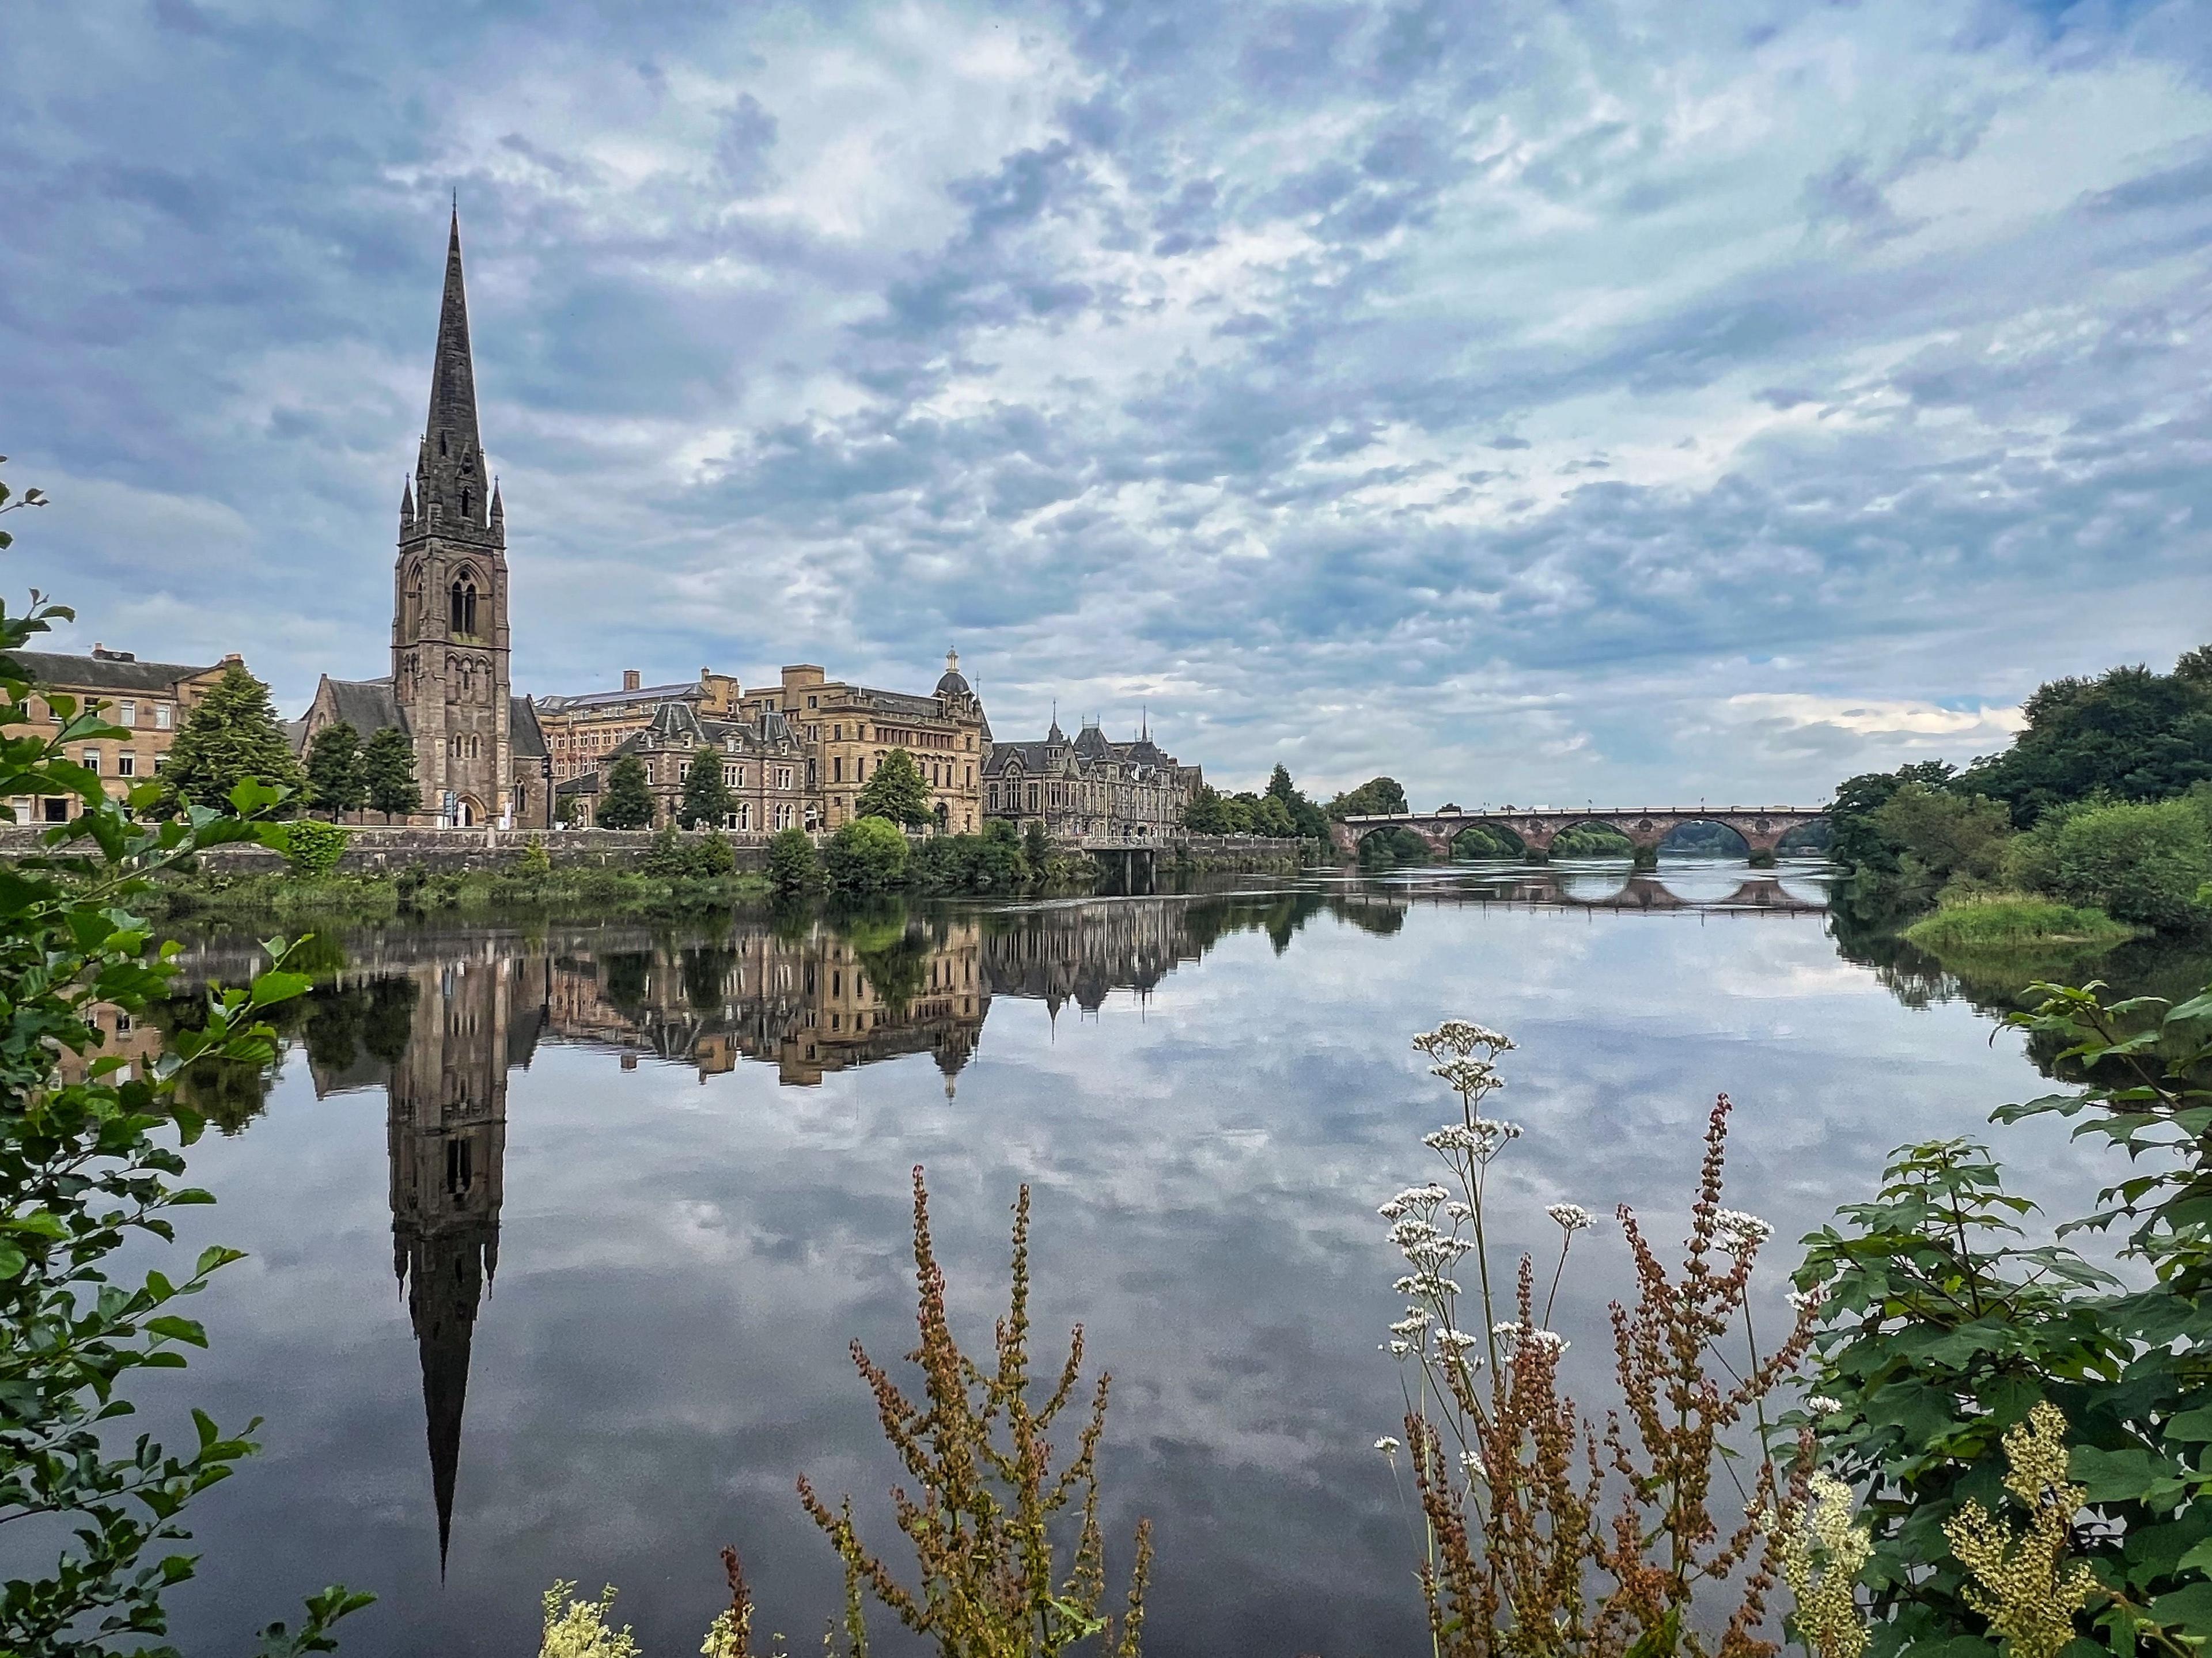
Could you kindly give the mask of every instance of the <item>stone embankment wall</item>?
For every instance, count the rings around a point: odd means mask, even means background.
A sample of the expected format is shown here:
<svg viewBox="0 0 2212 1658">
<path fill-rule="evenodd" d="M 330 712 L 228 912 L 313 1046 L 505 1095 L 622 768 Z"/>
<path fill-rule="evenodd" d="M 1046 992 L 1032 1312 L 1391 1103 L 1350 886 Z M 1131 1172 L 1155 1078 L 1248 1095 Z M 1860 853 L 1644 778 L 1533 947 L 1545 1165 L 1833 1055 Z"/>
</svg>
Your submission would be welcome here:
<svg viewBox="0 0 2212 1658">
<path fill-rule="evenodd" d="M 469 872 L 503 868 L 518 860 L 532 839 L 542 840 L 555 866 L 629 868 L 641 863 L 654 840 L 653 832 L 559 828 L 545 831 L 370 826 L 353 829 L 338 868 L 347 873 L 373 873 L 412 867 L 441 872 Z M 1168 866 L 1200 870 L 1296 870 L 1308 852 L 1304 842 L 1253 836 L 1192 836 L 1158 848 Z M 284 863 L 278 855 L 257 846 L 235 844 L 200 854 L 203 867 L 237 872 L 280 870 Z M 40 850 L 45 830 L 34 825 L 0 825 L 0 859 L 19 858 Z M 741 872 L 765 870 L 769 835 L 726 833 Z"/>
<path fill-rule="evenodd" d="M 473 872 L 509 866 L 520 858 L 532 838 L 542 840 L 555 866 L 629 868 L 641 863 L 654 839 L 651 832 L 556 829 L 550 830 L 366 827 L 352 829 L 338 868 L 347 873 L 371 873 L 413 867 L 438 872 Z M 283 858 L 256 845 L 235 845 L 215 848 L 199 856 L 202 867 L 238 872 L 282 870 Z M 0 858 L 17 858 L 39 849 L 42 831 L 29 826 L 0 826 Z M 768 835 L 728 835 L 740 871 L 765 869 Z"/>
</svg>

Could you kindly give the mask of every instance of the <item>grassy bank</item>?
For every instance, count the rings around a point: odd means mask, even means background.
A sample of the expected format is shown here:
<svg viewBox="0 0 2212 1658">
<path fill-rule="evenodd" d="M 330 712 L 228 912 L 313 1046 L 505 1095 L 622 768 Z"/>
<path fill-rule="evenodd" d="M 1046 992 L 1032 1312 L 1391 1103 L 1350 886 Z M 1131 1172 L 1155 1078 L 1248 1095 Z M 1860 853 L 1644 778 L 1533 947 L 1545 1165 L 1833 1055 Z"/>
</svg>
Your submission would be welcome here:
<svg viewBox="0 0 2212 1658">
<path fill-rule="evenodd" d="M 764 896 L 769 889 L 762 876 L 674 877 L 607 869 L 558 869 L 536 872 L 520 869 L 467 872 L 429 872 L 412 868 L 389 873 L 306 876 L 289 873 L 196 874 L 165 881 L 147 906 L 159 919 L 229 920 L 270 918 L 286 921 L 375 921 L 408 914 L 530 912 L 558 918 L 599 919 L 693 914 Z"/>
<path fill-rule="evenodd" d="M 1996 895 L 1944 904 L 1904 931 L 1905 940 L 1937 956 L 2014 954 L 2060 950 L 2069 954 L 2107 949 L 2141 935 L 2143 930 L 2116 920 L 2100 908 L 2015 895 Z"/>
</svg>

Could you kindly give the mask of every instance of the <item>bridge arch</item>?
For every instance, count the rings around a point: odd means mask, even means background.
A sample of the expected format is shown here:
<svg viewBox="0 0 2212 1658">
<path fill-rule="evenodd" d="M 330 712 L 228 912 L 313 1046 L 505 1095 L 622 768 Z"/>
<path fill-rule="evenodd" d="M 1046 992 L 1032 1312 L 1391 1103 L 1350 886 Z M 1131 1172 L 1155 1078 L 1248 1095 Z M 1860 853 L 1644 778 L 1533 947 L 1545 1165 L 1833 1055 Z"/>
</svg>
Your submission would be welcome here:
<svg viewBox="0 0 2212 1658">
<path fill-rule="evenodd" d="M 1449 855 L 1455 861 L 1501 859 L 1524 861 L 1528 853 L 1526 841 L 1505 822 L 1485 817 L 1470 819 L 1464 823 L 1447 828 Z"/>
</svg>

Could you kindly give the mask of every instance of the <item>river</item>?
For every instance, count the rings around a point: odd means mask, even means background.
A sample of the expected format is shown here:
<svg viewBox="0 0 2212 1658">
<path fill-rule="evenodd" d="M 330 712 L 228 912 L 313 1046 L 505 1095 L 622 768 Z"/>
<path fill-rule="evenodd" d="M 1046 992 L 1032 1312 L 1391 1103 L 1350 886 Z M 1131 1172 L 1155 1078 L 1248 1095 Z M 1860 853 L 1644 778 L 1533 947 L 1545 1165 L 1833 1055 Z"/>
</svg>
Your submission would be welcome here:
<svg viewBox="0 0 2212 1658">
<path fill-rule="evenodd" d="M 344 1628 L 348 1654 L 532 1654 L 539 1595 L 555 1577 L 617 1584 L 649 1658 L 692 1654 L 720 1600 L 718 1549 L 738 1545 L 762 1606 L 756 1631 L 814 1652 L 839 1594 L 835 1559 L 793 1495 L 796 1475 L 854 1497 L 865 1534 L 888 1546 L 894 1463 L 846 1350 L 855 1337 L 885 1360 L 912 1345 L 908 1171 L 925 1164 L 959 1329 L 979 1349 L 1003 1300 L 1008 1207 L 1024 1181 L 1035 1190 L 1036 1330 L 1048 1359 L 1074 1321 L 1115 1383 L 1102 1463 L 1111 1569 L 1119 1582 L 1136 1515 L 1150 1515 L 1159 1553 L 1145 1648 L 1158 1658 L 1425 1651 L 1404 1506 L 1373 1441 L 1400 1428 L 1400 1380 L 1378 1344 L 1398 1308 L 1376 1203 L 1432 1166 L 1418 1140 L 1449 1105 L 1407 1039 L 1454 1014 L 1507 1030 L 1519 1043 L 1492 1108 L 1527 1130 L 1499 1165 L 1500 1258 L 1553 1244 L 1544 1203 L 1631 1204 L 1677 1238 L 1712 1095 L 1735 1100 L 1729 1200 L 1777 1225 L 1765 1294 L 1778 1303 L 1796 1238 L 1870 1189 L 1887 1149 L 1903 1139 L 1996 1133 L 2021 1191 L 2073 1205 L 2099 1174 L 2052 1124 L 1989 1130 L 1990 1108 L 2041 1090 L 2014 1038 L 1940 979 L 1849 960 L 1832 937 L 1822 867 L 1682 862 L 1630 881 L 1620 869 L 1417 870 L 1376 880 L 1330 875 L 1236 894 L 921 909 L 848 926 L 750 921 L 709 930 L 423 923 L 347 938 L 344 969 L 291 1016 L 279 1074 L 208 1090 L 227 1121 L 191 1157 L 220 1206 L 186 1212 L 185 1246 L 220 1239 L 251 1252 L 199 1301 L 214 1347 L 149 1398 L 157 1421 L 189 1398 L 228 1424 L 260 1414 L 266 1451 L 192 1509 L 206 1561 L 173 1605 L 186 1651 L 244 1651 L 250 1631 L 335 1578 L 380 1597 Z M 1618 1225 L 1579 1242 L 1558 1317 L 1582 1396 L 1607 1394 L 1606 1303 L 1626 1280 Z M 220 941 L 194 951 L 197 969 L 236 974 L 244 961 Z"/>
</svg>

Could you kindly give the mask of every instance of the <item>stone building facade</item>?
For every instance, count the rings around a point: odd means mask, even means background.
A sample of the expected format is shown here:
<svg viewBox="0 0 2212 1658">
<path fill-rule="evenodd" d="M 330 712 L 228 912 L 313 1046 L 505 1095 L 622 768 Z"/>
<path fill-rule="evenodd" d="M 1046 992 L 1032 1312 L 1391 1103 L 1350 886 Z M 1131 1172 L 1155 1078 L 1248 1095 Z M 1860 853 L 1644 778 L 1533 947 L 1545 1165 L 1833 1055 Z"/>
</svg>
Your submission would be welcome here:
<svg viewBox="0 0 2212 1658">
<path fill-rule="evenodd" d="M 903 750 L 912 756 L 930 791 L 930 805 L 940 828 L 957 833 L 978 832 L 983 814 L 981 774 L 991 748 L 991 732 L 979 698 L 959 670 L 957 653 L 948 651 L 946 669 L 931 695 L 922 696 L 829 680 L 821 666 L 798 664 L 782 668 L 779 686 L 751 694 L 747 706 L 781 712 L 817 759 L 823 827 L 833 830 L 856 817 L 860 790 L 894 750 Z"/>
<path fill-rule="evenodd" d="M 534 705 L 557 785 L 602 767 L 629 737 L 647 728 L 663 703 L 686 702 L 702 717 L 727 721 L 739 717 L 740 685 L 737 678 L 702 667 L 696 683 L 644 686 L 640 671 L 625 670 L 622 689 L 538 698 Z"/>
<path fill-rule="evenodd" d="M 1136 841 L 1162 839 L 1181 826 L 1184 811 L 1204 786 L 1201 768 L 1182 764 L 1152 744 L 1147 726 L 1130 743 L 1111 742 L 1095 722 L 1085 722 L 1076 738 L 1069 739 L 1054 720 L 1043 741 L 993 744 L 984 768 L 985 814 L 1022 824 L 1037 820 L 1055 839 L 1100 838 Z"/>
<path fill-rule="evenodd" d="M 905 750 L 921 771 L 939 828 L 969 834 L 981 827 L 983 768 L 990 752 L 990 731 L 979 699 L 950 653 L 933 695 L 923 696 L 830 680 L 818 665 L 786 665 L 777 684 L 744 693 L 735 679 L 704 670 L 698 684 L 550 698 L 538 707 L 549 725 L 549 749 L 574 756 L 568 775 L 557 783 L 556 815 L 574 799 L 575 823 L 592 824 L 613 762 L 633 753 L 646 764 L 659 822 L 672 821 L 693 750 L 711 746 L 724 751 L 726 780 L 738 801 L 727 828 L 769 833 L 787 827 L 831 831 L 856 817 L 860 792 L 893 750 Z"/>
<path fill-rule="evenodd" d="M 509 588 L 503 501 L 481 445 L 457 214 L 451 228 L 427 420 L 413 477 L 402 486 L 388 675 L 368 682 L 323 678 L 299 731 L 303 750 L 316 732 L 341 720 L 352 725 L 364 743 L 379 729 L 397 726 L 412 742 L 423 807 L 413 821 L 460 827 L 485 824 L 544 828 L 550 821 L 550 757 L 532 705 L 512 694 Z"/>
<path fill-rule="evenodd" d="M 103 739 L 73 745 L 69 757 L 100 774 L 106 794 L 118 799 L 160 771 L 186 715 L 231 665 L 242 664 L 237 653 L 207 666 L 139 661 L 133 653 L 95 644 L 90 656 L 22 651 L 13 656 L 39 684 L 76 698 L 80 714 L 88 703 L 104 703 L 106 721 L 130 732 L 128 738 Z M 74 797 L 18 797 L 9 800 L 18 823 L 68 822 L 82 806 Z M 56 717 L 44 698 L 33 697 L 33 719 L 52 721 Z"/>
<path fill-rule="evenodd" d="M 602 792 L 615 761 L 632 754 L 641 760 L 653 802 L 655 824 L 675 823 L 695 756 L 703 750 L 719 750 L 726 786 L 732 798 L 732 808 L 721 827 L 739 833 L 769 833 L 793 827 L 811 829 L 820 827 L 821 802 L 814 756 L 780 713 L 769 711 L 723 720 L 702 714 L 690 699 L 665 701 L 656 707 L 647 726 L 626 737 L 592 768 L 556 785 L 556 819 L 583 828 L 597 827 Z"/>
</svg>

